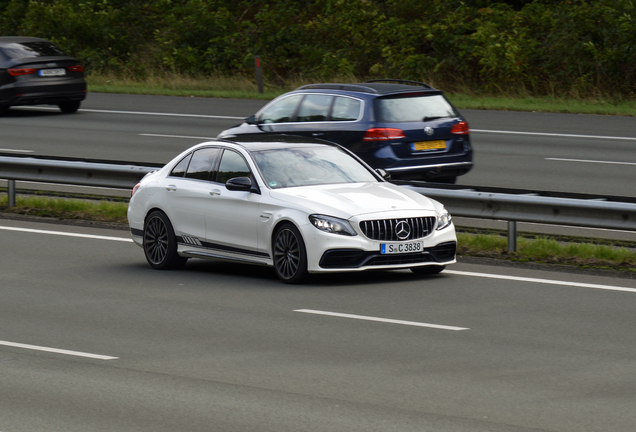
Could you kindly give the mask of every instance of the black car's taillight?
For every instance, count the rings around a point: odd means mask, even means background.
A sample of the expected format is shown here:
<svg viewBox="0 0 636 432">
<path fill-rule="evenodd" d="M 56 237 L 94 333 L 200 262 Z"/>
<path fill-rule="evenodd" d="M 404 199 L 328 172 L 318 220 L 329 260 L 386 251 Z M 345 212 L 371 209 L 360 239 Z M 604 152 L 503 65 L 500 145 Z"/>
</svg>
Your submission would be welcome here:
<svg viewBox="0 0 636 432">
<path fill-rule="evenodd" d="M 75 65 L 73 66 L 67 67 L 68 70 L 72 72 L 84 72 L 84 70 L 83 66 L 79 65 Z"/>
<path fill-rule="evenodd" d="M 30 68 L 10 68 L 9 70 L 8 68 L 8 73 L 12 76 L 16 76 L 27 75 L 35 73 L 38 69 Z"/>
</svg>

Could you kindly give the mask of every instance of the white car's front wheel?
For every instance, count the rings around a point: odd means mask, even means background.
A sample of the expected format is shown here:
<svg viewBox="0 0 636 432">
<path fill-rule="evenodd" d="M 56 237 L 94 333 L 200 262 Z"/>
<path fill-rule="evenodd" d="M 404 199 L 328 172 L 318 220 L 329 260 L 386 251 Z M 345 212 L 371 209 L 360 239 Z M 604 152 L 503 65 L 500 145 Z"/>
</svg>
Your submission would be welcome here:
<svg viewBox="0 0 636 432">
<path fill-rule="evenodd" d="M 280 280 L 286 283 L 291 284 L 301 283 L 308 276 L 307 267 L 307 256 L 304 242 L 300 233 L 293 224 L 287 223 L 277 229 L 273 237 L 272 245 L 274 265 L 276 273 Z"/>
</svg>

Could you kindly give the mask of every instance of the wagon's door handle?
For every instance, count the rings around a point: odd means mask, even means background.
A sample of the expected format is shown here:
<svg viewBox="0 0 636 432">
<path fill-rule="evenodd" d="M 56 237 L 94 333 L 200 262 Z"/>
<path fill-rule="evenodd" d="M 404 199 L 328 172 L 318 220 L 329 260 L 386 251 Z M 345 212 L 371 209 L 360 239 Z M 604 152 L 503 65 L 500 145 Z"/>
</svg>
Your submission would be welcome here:
<svg viewBox="0 0 636 432">
<path fill-rule="evenodd" d="M 176 185 L 167 185 L 166 188 L 166 190 L 170 192 L 172 191 L 176 191 L 177 189 Z"/>
<path fill-rule="evenodd" d="M 314 132 L 316 133 L 312 133 L 312 136 L 316 137 L 320 136 L 324 136 L 324 133 Z"/>
<path fill-rule="evenodd" d="M 218 189 L 212 189 L 214 190 L 210 190 L 209 193 L 212 196 L 217 196 L 221 195 L 221 191 Z"/>
</svg>

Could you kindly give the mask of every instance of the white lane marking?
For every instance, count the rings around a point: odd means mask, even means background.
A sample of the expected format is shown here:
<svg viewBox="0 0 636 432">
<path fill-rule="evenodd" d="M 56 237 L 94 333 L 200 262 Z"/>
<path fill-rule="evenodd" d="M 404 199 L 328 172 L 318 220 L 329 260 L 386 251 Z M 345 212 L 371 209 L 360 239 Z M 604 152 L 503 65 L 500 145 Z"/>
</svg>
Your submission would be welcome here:
<svg viewBox="0 0 636 432">
<path fill-rule="evenodd" d="M 0 345 L 27 349 L 41 351 L 56 353 L 75 356 L 84 357 L 102 360 L 109 360 L 118 359 L 118 357 L 107 356 L 103 355 L 80 352 L 60 349 L 40 346 L 17 343 L 5 341 L 0 341 Z"/>
<path fill-rule="evenodd" d="M 162 116 L 185 117 L 204 118 L 223 119 L 242 120 L 246 118 L 244 117 L 211 115 L 189 114 L 171 113 L 144 112 L 130 111 L 108 110 L 86 109 L 80 109 L 77 111 L 84 112 L 106 113 L 119 114 L 145 115 L 156 116 Z M 33 109 L 49 111 L 58 111 L 58 108 L 48 107 L 30 106 L 32 107 L 12 107 L 12 109 L 16 108 L 21 109 Z"/>
<path fill-rule="evenodd" d="M 545 136 L 577 138 L 605 139 L 614 140 L 629 140 L 636 141 L 636 137 L 626 137 L 604 136 L 581 135 L 573 134 L 565 134 L 549 133 L 527 132 L 510 131 L 488 130 L 472 129 L 471 127 L 471 132 L 485 133 L 508 134 L 524 135 Z"/>
<path fill-rule="evenodd" d="M 116 241 L 128 242 L 132 242 L 133 240 L 129 238 L 114 237 L 84 234 L 59 231 L 54 231 L 34 229 L 22 228 L 16 227 L 0 226 L 0 230 L 16 231 L 43 234 L 58 235 L 62 236 L 77 237 L 94 239 Z"/>
<path fill-rule="evenodd" d="M 606 164 L 629 165 L 636 165 L 636 163 L 632 162 L 622 162 L 610 161 L 588 160 L 576 159 L 556 158 L 545 158 L 546 160 L 559 161 L 573 162 L 592 163 Z"/>
<path fill-rule="evenodd" d="M 445 270 L 442 274 L 452 274 L 464 276 L 478 277 L 505 280 L 536 283 L 553 285 L 568 286 L 586 288 L 636 293 L 636 288 L 622 287 L 618 286 L 584 283 L 563 281 L 535 278 L 522 277 L 503 275 L 491 274 L 471 272 L 451 270 Z"/>
<path fill-rule="evenodd" d="M 191 136 L 173 135 L 153 134 L 147 134 L 143 133 L 138 135 L 143 136 L 157 137 L 172 138 L 179 138 L 192 139 L 209 140 L 213 140 L 217 138 L 212 137 L 201 137 Z"/>
<path fill-rule="evenodd" d="M 212 115 L 190 114 L 168 113 L 147 112 L 108 110 L 86 109 L 80 109 L 77 111 L 84 112 L 106 113 L 123 114 L 141 115 L 162 116 L 185 117 L 202 118 L 243 120 L 247 117 Z M 601 139 L 624 140 L 631 140 L 636 141 L 636 137 L 593 136 L 589 135 L 566 134 L 530 132 L 512 131 L 490 130 L 472 129 L 471 127 L 471 132 L 486 133 L 508 134 L 527 135 L 565 137 Z M 50 107 L 31 106 L 29 107 L 12 107 L 12 109 L 33 109 L 53 111 L 58 111 L 58 108 Z"/>
<path fill-rule="evenodd" d="M 432 328 L 457 331 L 470 330 L 467 328 L 457 327 L 433 324 L 409 321 L 397 320 L 366 316 L 357 315 L 315 310 L 305 309 L 293 310 L 296 312 L 323 315 L 346 318 L 380 322 L 413 326 L 425 327 Z"/>
<path fill-rule="evenodd" d="M 31 150 L 27 150 L 9 149 L 0 149 L 0 152 L 5 152 L 22 153 L 32 153 L 35 151 Z"/>
<path fill-rule="evenodd" d="M 623 287 L 607 285 L 571 282 L 554 280 L 513 276 L 449 270 L 445 270 L 444 274 L 452 274 L 477 277 L 538 283 L 556 285 L 599 289 L 615 291 L 632 292 L 636 293 L 636 288 Z M 31 229 L 15 227 L 0 226 L 0 230 L 17 231 L 35 233 L 87 238 L 103 240 L 129 242 L 134 241 L 128 238 L 92 235 L 59 231 L 54 231 Z M 403 321 L 388 320 L 380 318 L 364 317 L 353 315 L 346 315 L 351 318 L 366 319 L 388 322 L 394 322 L 404 324 L 409 322 Z M 310 313 L 330 314 L 336 316 L 345 316 L 345 314 L 340 314 L 325 312 L 314 311 Z M 414 323 L 408 325 L 435 326 L 432 324 Z M 298 310 L 298 312 L 307 312 L 310 310 Z"/>
</svg>

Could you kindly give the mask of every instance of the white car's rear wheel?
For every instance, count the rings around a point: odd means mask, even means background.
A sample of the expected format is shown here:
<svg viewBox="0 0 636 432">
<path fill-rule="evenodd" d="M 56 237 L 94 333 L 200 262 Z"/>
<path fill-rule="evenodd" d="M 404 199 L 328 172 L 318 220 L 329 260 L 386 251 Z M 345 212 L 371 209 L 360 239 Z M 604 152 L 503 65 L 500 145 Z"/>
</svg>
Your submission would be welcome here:
<svg viewBox="0 0 636 432">
<path fill-rule="evenodd" d="M 177 252 L 177 243 L 173 228 L 167 216 L 163 212 L 157 211 L 153 211 L 148 217 L 145 223 L 143 241 L 143 247 L 146 258 L 148 262 L 153 268 L 163 270 L 180 268 L 186 263 L 187 258 L 179 256 Z"/>
</svg>

